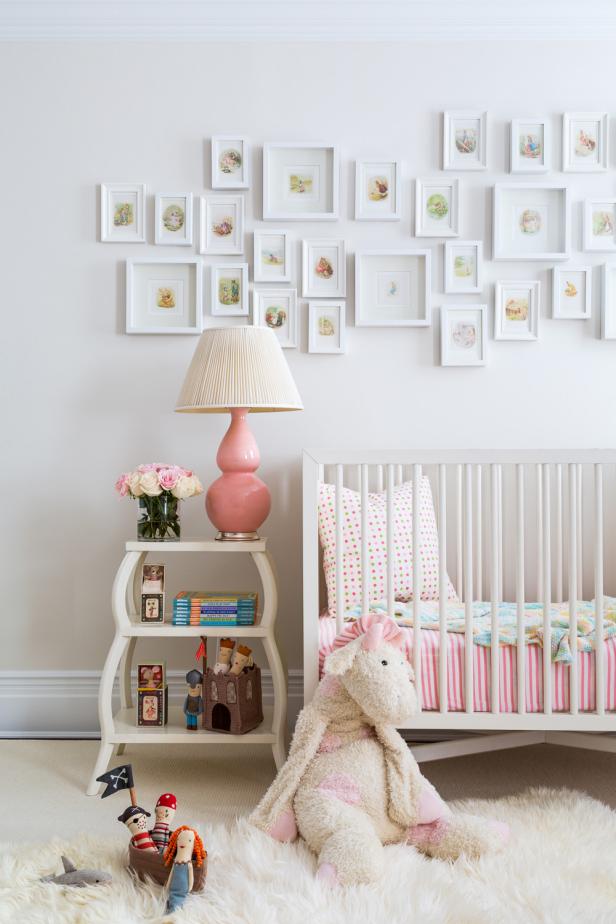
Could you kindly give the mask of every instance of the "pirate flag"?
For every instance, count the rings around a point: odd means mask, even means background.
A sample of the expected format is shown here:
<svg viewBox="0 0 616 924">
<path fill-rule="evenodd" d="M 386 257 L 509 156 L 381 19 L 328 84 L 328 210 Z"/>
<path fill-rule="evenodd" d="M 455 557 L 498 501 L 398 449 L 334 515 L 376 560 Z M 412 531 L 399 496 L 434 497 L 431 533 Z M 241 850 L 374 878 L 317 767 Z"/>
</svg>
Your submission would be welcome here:
<svg viewBox="0 0 616 924">
<path fill-rule="evenodd" d="M 106 784 L 106 789 L 101 793 L 101 798 L 105 798 L 121 790 L 134 788 L 134 784 L 132 768 L 132 764 L 126 764 L 108 771 L 97 778 L 97 781 Z"/>
</svg>

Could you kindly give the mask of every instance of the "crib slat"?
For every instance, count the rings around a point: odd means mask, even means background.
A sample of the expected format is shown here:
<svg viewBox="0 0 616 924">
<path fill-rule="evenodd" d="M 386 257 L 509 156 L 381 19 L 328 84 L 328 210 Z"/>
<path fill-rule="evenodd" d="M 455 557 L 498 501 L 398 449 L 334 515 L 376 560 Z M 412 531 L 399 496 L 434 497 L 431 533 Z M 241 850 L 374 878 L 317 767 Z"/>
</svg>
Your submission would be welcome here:
<svg viewBox="0 0 616 924">
<path fill-rule="evenodd" d="M 491 610 L 491 675 L 490 688 L 491 710 L 493 714 L 498 714 L 500 710 L 499 689 L 500 691 L 499 660 L 498 605 L 497 601 L 499 574 L 498 533 L 498 472 L 496 464 L 490 464 L 490 501 L 491 523 L 490 539 L 491 543 L 491 571 L 490 588 Z"/>
<path fill-rule="evenodd" d="M 412 538 L 413 572 L 412 577 L 413 601 L 413 667 L 415 675 L 415 684 L 420 710 L 422 701 L 421 650 L 422 641 L 421 628 L 420 606 L 422 571 L 420 536 L 420 484 L 422 471 L 420 465 L 414 464 L 413 469 Z"/>
<path fill-rule="evenodd" d="M 383 465 L 376 465 L 377 486 L 376 490 L 380 493 L 383 491 L 384 487 L 383 469 Z"/>
<path fill-rule="evenodd" d="M 524 542 L 525 520 L 524 496 L 525 492 L 525 474 L 524 465 L 516 464 L 517 504 L 516 531 L 516 593 L 517 615 L 517 712 L 522 715 L 525 711 L 525 623 L 524 616 L 525 594 L 524 590 L 525 568 L 524 556 L 525 552 Z"/>
<path fill-rule="evenodd" d="M 498 544 L 499 576 L 498 595 L 499 601 L 503 601 L 504 597 L 504 563 L 504 527 L 503 504 L 503 469 L 501 464 L 497 465 L 498 479 L 498 525 L 499 537 Z"/>
<path fill-rule="evenodd" d="M 336 548 L 335 570 L 336 580 L 336 631 L 339 635 L 343 628 L 344 608 L 344 602 L 345 594 L 343 584 L 343 516 L 342 499 L 344 470 L 342 464 L 336 464 L 335 469 L 335 494 Z"/>
<path fill-rule="evenodd" d="M 396 483 L 400 485 L 403 481 L 403 466 L 400 464 L 396 466 Z"/>
<path fill-rule="evenodd" d="M 475 490 L 476 494 L 475 498 L 476 512 L 475 523 L 476 521 L 475 544 L 475 561 L 476 565 L 475 588 L 475 598 L 480 601 L 483 601 L 482 576 L 482 529 L 483 525 L 482 510 L 482 467 L 480 463 L 476 467 L 476 483 Z"/>
<path fill-rule="evenodd" d="M 583 524 L 583 469 L 581 464 L 577 464 L 577 541 L 578 563 L 578 595 L 580 599 L 584 599 L 583 586 L 583 546 L 582 542 Z"/>
<path fill-rule="evenodd" d="M 368 503 L 369 481 L 369 468 L 366 463 L 361 466 L 361 477 L 360 481 L 361 487 L 361 556 L 362 582 L 362 614 L 368 614 L 370 607 L 370 599 L 369 595 L 370 581 L 369 549 Z"/>
<path fill-rule="evenodd" d="M 577 467 L 575 463 L 570 463 L 568 467 L 569 495 L 569 615 L 570 621 L 569 638 L 572 660 L 569 670 L 570 674 L 570 713 L 575 716 L 578 712 L 578 663 L 577 640 L 577 608 L 578 586 L 577 529 L 578 508 L 577 499 Z"/>
<path fill-rule="evenodd" d="M 559 604 L 563 602 L 563 480 L 562 463 L 556 464 L 556 505 L 555 530 L 556 548 L 555 552 L 556 556 L 556 600 Z"/>
<path fill-rule="evenodd" d="M 465 468 L 465 521 L 464 544 L 464 591 L 465 613 L 465 708 L 467 713 L 472 713 L 474 709 L 473 668 L 473 612 L 472 589 L 473 563 L 473 517 L 472 478 L 472 464 L 466 463 Z"/>
<path fill-rule="evenodd" d="M 603 465 L 598 463 L 594 465 L 595 471 L 595 553 L 594 557 L 595 565 L 595 672 L 596 686 L 596 710 L 599 715 L 604 715 L 605 709 L 605 673 L 604 664 L 605 650 L 603 634 L 603 584 L 604 562 L 603 531 Z"/>
<path fill-rule="evenodd" d="M 537 500 L 536 504 L 537 518 L 537 571 L 536 600 L 540 601 L 543 590 L 543 472 L 541 463 L 536 464 L 536 478 Z"/>
<path fill-rule="evenodd" d="M 447 643 L 447 579 L 446 560 L 447 540 L 446 517 L 446 500 L 447 468 L 445 464 L 439 464 L 439 490 L 438 495 L 439 517 L 439 651 L 439 698 L 440 712 L 445 714 L 448 710 Z"/>
<path fill-rule="evenodd" d="M 458 595 L 462 601 L 464 599 L 463 580 L 463 506 L 462 483 L 462 465 L 458 464 L 456 467 L 456 582 Z"/>
<path fill-rule="evenodd" d="M 386 489 L 387 527 L 386 534 L 387 556 L 387 611 L 390 618 L 394 617 L 395 602 L 394 583 L 395 550 L 394 543 L 394 464 L 387 465 Z"/>
<path fill-rule="evenodd" d="M 550 528 L 550 464 L 543 464 L 544 483 L 543 492 L 543 592 L 542 596 L 543 602 L 543 629 L 544 633 L 543 656 L 543 710 L 545 714 L 552 714 L 551 665 L 551 627 L 550 616 L 551 594 L 551 551 Z"/>
</svg>

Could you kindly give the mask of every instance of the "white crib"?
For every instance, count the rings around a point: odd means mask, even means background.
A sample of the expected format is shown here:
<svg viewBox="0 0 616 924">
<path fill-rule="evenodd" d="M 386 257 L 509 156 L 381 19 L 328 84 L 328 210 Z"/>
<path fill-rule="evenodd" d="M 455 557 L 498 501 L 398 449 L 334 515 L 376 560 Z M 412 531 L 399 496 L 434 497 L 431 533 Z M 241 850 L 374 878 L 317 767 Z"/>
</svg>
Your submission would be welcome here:
<svg viewBox="0 0 616 924">
<path fill-rule="evenodd" d="M 606 643 L 604 639 L 603 593 L 616 595 L 616 575 L 611 563 L 616 561 L 616 450 L 534 451 L 360 451 L 308 450 L 303 457 L 304 702 L 310 701 L 319 679 L 319 614 L 323 602 L 318 533 L 319 482 L 335 485 L 336 587 L 342 587 L 342 486 L 349 486 L 361 494 L 362 613 L 368 610 L 368 532 L 367 497 L 369 491 L 385 491 L 387 516 L 387 609 L 394 615 L 393 505 L 395 484 L 412 480 L 416 499 L 422 474 L 430 479 L 437 521 L 439 549 L 438 710 L 422 710 L 408 727 L 409 731 L 430 730 L 446 734 L 470 731 L 474 736 L 420 745 L 414 751 L 419 761 L 542 742 L 616 752 L 616 738 L 604 733 L 616 732 L 616 712 L 608 711 L 606 699 Z M 499 645 L 489 648 L 490 712 L 474 712 L 473 677 L 472 600 L 490 601 L 492 638 L 498 638 L 498 605 L 503 600 L 515 600 L 517 615 L 517 712 L 501 712 L 499 705 Z M 573 660 L 569 668 L 569 707 L 567 712 L 553 710 L 550 603 L 594 598 L 596 626 L 594 647 L 595 711 L 579 709 L 577 618 L 570 619 L 569 639 Z M 448 571 L 464 607 L 464 711 L 449 711 L 447 693 L 448 659 L 446 593 Z M 526 645 L 523 608 L 530 599 L 543 604 L 544 643 L 541 655 L 543 690 L 542 711 L 526 712 Z M 421 631 L 419 616 L 420 569 L 413 568 L 413 664 L 417 684 L 421 686 Z M 419 517 L 412 518 L 413 561 L 419 563 Z M 337 593 L 336 632 L 343 631 L 343 593 Z"/>
</svg>

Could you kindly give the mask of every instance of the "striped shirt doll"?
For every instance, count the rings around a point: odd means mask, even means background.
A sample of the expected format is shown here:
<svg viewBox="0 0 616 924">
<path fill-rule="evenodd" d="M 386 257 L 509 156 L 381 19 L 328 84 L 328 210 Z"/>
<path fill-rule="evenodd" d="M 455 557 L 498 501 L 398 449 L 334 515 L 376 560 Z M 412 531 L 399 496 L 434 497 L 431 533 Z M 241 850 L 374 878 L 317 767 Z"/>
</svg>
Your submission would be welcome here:
<svg viewBox="0 0 616 924">
<path fill-rule="evenodd" d="M 151 814 L 140 807 L 135 805 L 130 805 L 117 819 L 124 823 L 131 833 L 131 846 L 137 849 L 157 852 L 158 850 L 147 828 L 147 817 L 151 817 Z"/>
<path fill-rule="evenodd" d="M 170 827 L 176 812 L 177 804 L 176 797 L 171 793 L 164 793 L 158 799 L 155 810 L 155 814 L 156 822 L 150 833 L 153 841 L 159 851 L 164 851 L 169 843 L 170 835 Z"/>
</svg>

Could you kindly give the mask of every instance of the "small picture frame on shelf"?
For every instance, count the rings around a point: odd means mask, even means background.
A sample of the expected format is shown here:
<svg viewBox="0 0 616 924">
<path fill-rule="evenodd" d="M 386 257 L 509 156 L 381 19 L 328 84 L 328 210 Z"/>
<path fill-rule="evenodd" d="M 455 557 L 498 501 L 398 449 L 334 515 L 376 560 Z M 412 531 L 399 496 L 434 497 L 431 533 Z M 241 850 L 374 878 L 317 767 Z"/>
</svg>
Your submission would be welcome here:
<svg viewBox="0 0 616 924">
<path fill-rule="evenodd" d="M 155 244 L 160 245 L 192 245 L 193 239 L 193 198 L 192 193 L 181 193 L 175 194 L 166 193 L 155 195 Z"/>
<path fill-rule="evenodd" d="M 345 241 L 337 239 L 311 239 L 302 241 L 302 294 L 304 298 L 344 298 L 346 294 L 346 260 Z"/>
<path fill-rule="evenodd" d="M 431 250 L 404 250 L 385 252 L 358 251 L 355 257 L 355 326 L 400 327 L 416 327 L 429 326 L 431 322 Z"/>
<path fill-rule="evenodd" d="M 356 164 L 355 179 L 355 219 L 367 221 L 396 221 L 401 219 L 401 185 L 402 177 L 401 162 L 397 160 L 388 161 L 384 160 L 357 160 Z"/>
<path fill-rule="evenodd" d="M 303 220 L 318 221 L 337 220 L 339 215 L 339 167 L 338 152 L 336 146 L 317 143 L 282 142 L 278 143 L 266 143 L 263 148 L 263 219 L 285 221 Z"/>
<path fill-rule="evenodd" d="M 166 683 L 166 664 L 163 660 L 162 662 L 146 663 L 141 663 L 137 665 L 137 685 L 139 690 L 162 690 Z"/>
<path fill-rule="evenodd" d="M 168 717 L 168 686 L 166 685 L 161 689 L 154 689 L 138 690 L 137 697 L 137 725 L 140 727 L 162 727 L 167 725 Z"/>
<path fill-rule="evenodd" d="M 540 281 L 498 281 L 495 286 L 494 340 L 530 341 L 538 339 L 538 332 L 540 305 Z"/>
<path fill-rule="evenodd" d="M 233 195 L 223 196 L 201 196 L 200 223 L 200 253 L 204 254 L 225 255 L 238 255 L 244 253 L 244 198 L 240 195 Z"/>
<path fill-rule="evenodd" d="M 560 320 L 586 320 L 591 318 L 592 308 L 592 266 L 564 266 L 562 267 L 554 267 L 552 271 L 552 318 Z"/>
<path fill-rule="evenodd" d="M 150 593 L 141 595 L 141 623 L 164 623 L 164 594 L 153 594 Z"/>
<path fill-rule="evenodd" d="M 568 190 L 566 186 L 531 186 L 512 184 L 496 184 L 494 188 L 493 209 L 493 260 L 533 260 L 550 261 L 567 260 L 569 253 L 569 205 Z"/>
<path fill-rule="evenodd" d="M 296 348 L 298 344 L 298 314 L 296 289 L 280 287 L 272 289 L 253 289 L 253 326 L 267 327 L 273 330 L 282 348 Z"/>
<path fill-rule="evenodd" d="M 126 260 L 126 334 L 200 334 L 202 330 L 202 264 L 199 258 L 188 258 L 180 260 L 150 259 L 144 260 Z"/>
<path fill-rule="evenodd" d="M 551 164 L 551 121 L 546 117 L 541 118 L 521 118 L 512 120 L 510 124 L 510 173 L 540 174 L 548 172 Z"/>
<path fill-rule="evenodd" d="M 237 263 L 235 264 L 215 264 L 210 267 L 210 311 L 213 316 L 248 316 L 249 312 L 248 289 L 248 263 Z"/>
<path fill-rule="evenodd" d="M 308 349 L 310 353 L 335 354 L 342 354 L 346 352 L 345 302 L 339 301 L 322 300 L 308 302 Z"/>
<path fill-rule="evenodd" d="M 583 232 L 584 250 L 588 252 L 616 252 L 616 197 L 603 197 L 594 199 L 586 199 L 583 205 L 584 211 Z"/>
<path fill-rule="evenodd" d="M 483 249 L 483 241 L 446 241 L 444 247 L 444 291 L 449 294 L 475 294 L 482 291 Z"/>
<path fill-rule="evenodd" d="M 211 189 L 246 189 L 250 187 L 250 145 L 247 139 L 237 135 L 216 135 L 211 138 Z"/>
<path fill-rule="evenodd" d="M 288 231 L 281 229 L 271 230 L 267 229 L 254 231 L 254 282 L 282 283 L 291 281 L 291 252 L 290 237 Z"/>
<path fill-rule="evenodd" d="M 487 112 L 483 111 L 470 110 L 466 111 L 446 111 L 443 115 L 443 169 L 460 171 L 469 170 L 485 170 L 487 166 Z"/>
<path fill-rule="evenodd" d="M 562 148 L 563 171 L 568 172 L 602 172 L 608 169 L 608 115 L 604 112 L 595 112 L 583 113 L 563 113 L 562 138 Z"/>
<path fill-rule="evenodd" d="M 100 213 L 101 223 L 100 232 L 101 242 L 124 243 L 146 243 L 146 184 L 140 183 L 119 183 L 115 184 L 103 183 L 100 188 Z"/>
<path fill-rule="evenodd" d="M 459 183 L 457 179 L 449 180 L 445 178 L 421 179 L 417 178 L 416 183 L 415 214 L 415 237 L 457 237 L 459 233 Z"/>
<path fill-rule="evenodd" d="M 147 563 L 142 566 L 142 573 L 141 590 L 142 594 L 154 593 L 155 594 L 161 594 L 164 592 L 165 570 L 165 565 L 157 563 Z"/>
<path fill-rule="evenodd" d="M 616 263 L 614 264 L 604 264 L 602 268 L 602 290 L 601 313 L 601 338 L 607 340 L 616 340 Z"/>
<path fill-rule="evenodd" d="M 441 366 L 483 366 L 486 362 L 487 338 L 487 305 L 443 305 L 441 309 Z"/>
</svg>

